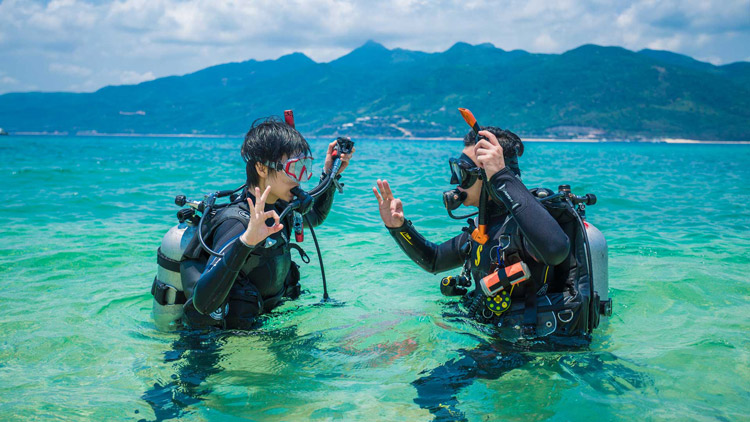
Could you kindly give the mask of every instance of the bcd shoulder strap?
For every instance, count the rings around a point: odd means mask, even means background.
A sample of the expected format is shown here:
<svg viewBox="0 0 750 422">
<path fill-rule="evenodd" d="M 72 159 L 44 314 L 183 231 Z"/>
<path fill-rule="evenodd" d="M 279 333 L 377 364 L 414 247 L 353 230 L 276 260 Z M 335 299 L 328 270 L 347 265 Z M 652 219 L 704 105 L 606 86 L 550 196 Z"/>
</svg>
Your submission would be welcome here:
<svg viewBox="0 0 750 422">
<path fill-rule="evenodd" d="M 233 220 L 239 221 L 245 228 L 249 224 L 250 218 L 249 212 L 245 210 L 238 204 L 232 204 L 206 216 L 203 224 L 202 231 L 203 240 L 207 245 L 211 245 L 211 240 L 217 228 L 226 221 Z M 197 231 L 186 248 L 183 259 L 198 259 L 204 251 L 198 237 Z"/>
</svg>

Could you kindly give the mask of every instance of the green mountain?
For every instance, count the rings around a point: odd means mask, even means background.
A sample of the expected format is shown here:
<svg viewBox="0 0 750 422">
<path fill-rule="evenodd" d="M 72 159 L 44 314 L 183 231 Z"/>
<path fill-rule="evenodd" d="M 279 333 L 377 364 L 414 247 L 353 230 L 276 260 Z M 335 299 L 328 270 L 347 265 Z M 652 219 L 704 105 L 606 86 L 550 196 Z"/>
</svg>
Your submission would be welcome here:
<svg viewBox="0 0 750 422">
<path fill-rule="evenodd" d="M 521 50 L 505 51 L 490 44 L 471 45 L 459 42 L 445 52 L 431 53 L 388 48 L 371 41 L 330 63 L 317 63 L 299 52 L 269 61 L 252 60 L 215 66 L 187 75 L 167 77 L 135 85 L 106 87 L 92 93 L 15 93 L 0 95 L 0 123 L 8 132 L 127 133 L 152 133 L 243 134 L 255 118 L 281 114 L 284 109 L 294 109 L 298 126 L 304 133 L 325 136 L 338 134 L 418 137 L 463 135 L 468 129 L 455 109 L 462 106 L 472 110 L 481 123 L 506 127 L 524 136 L 673 137 L 714 140 L 750 140 L 750 63 L 741 62 L 719 67 L 671 52 L 650 50 L 635 52 L 621 48 L 585 45 L 562 54 L 532 54 Z"/>
</svg>

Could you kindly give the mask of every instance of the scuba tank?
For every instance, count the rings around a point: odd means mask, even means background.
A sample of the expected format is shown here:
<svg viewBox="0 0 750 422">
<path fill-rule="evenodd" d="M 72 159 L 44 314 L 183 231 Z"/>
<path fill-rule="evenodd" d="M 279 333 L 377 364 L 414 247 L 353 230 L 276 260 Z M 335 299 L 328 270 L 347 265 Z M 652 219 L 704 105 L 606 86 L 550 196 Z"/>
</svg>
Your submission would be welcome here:
<svg viewBox="0 0 750 422">
<path fill-rule="evenodd" d="M 215 205 L 216 199 L 229 196 L 231 203 L 239 198 L 238 192 L 246 186 L 235 189 L 215 192 L 205 195 L 203 201 L 188 200 L 183 194 L 175 197 L 175 204 L 180 207 L 185 207 L 178 211 L 177 216 L 179 223 L 171 228 L 165 235 L 157 252 L 157 274 L 153 282 L 151 290 L 153 301 L 152 315 L 157 329 L 164 331 L 169 331 L 177 328 L 183 315 L 183 306 L 186 301 L 180 268 L 186 250 L 195 236 L 200 237 L 201 227 L 205 216 L 212 213 L 212 209 L 225 207 L 230 204 Z"/>
<path fill-rule="evenodd" d="M 576 210 L 585 229 L 586 245 L 588 249 L 588 256 L 590 264 L 590 274 L 593 284 L 594 297 L 592 297 L 592 306 L 596 307 L 593 311 L 603 316 L 609 317 L 612 313 L 612 301 L 609 297 L 608 290 L 608 248 L 606 240 L 602 232 L 586 219 L 586 205 L 593 205 L 597 203 L 597 197 L 593 194 L 587 194 L 583 196 L 579 196 L 572 194 L 571 189 L 569 185 L 560 185 L 558 195 L 566 197 L 571 205 L 575 206 Z M 598 325 L 598 316 L 593 318 Z"/>
<path fill-rule="evenodd" d="M 569 185 L 559 185 L 559 193 L 567 197 L 571 204 L 575 205 L 578 214 L 585 229 L 586 244 L 588 248 L 591 272 L 590 276 L 593 282 L 593 290 L 598 299 L 598 307 L 595 311 L 604 316 L 611 316 L 612 312 L 612 302 L 609 298 L 608 291 L 608 248 L 606 240 L 602 232 L 586 219 L 586 205 L 593 205 L 597 203 L 597 197 L 593 194 L 587 194 L 583 196 L 578 196 L 571 193 L 571 189 Z M 592 304 L 596 306 L 596 301 Z"/>
<path fill-rule="evenodd" d="M 179 223 L 171 228 L 165 235 L 157 252 L 157 274 L 152 285 L 153 305 L 152 314 L 156 327 L 162 331 L 168 331 L 174 328 L 183 315 L 183 305 L 185 301 L 180 271 L 180 266 L 185 250 L 197 231 L 198 218 L 193 208 L 180 209 L 177 215 Z M 175 202 L 179 207 L 188 202 L 184 196 L 176 196 Z"/>
<path fill-rule="evenodd" d="M 611 316 L 612 310 L 612 304 L 608 294 L 608 248 L 606 240 L 602 232 L 589 222 L 584 220 L 591 258 L 592 275 L 594 287 L 594 291 L 599 295 L 600 301 L 600 313 L 605 316 Z"/>
</svg>

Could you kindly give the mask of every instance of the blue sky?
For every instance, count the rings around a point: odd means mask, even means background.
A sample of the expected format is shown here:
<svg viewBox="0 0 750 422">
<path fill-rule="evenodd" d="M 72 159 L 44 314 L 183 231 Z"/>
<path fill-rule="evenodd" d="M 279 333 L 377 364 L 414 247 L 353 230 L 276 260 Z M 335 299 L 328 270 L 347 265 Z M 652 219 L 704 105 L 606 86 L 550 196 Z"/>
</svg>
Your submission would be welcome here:
<svg viewBox="0 0 750 422">
<path fill-rule="evenodd" d="M 750 0 L 686 0 L 598 1 L 546 0 L 510 1 L 388 0 L 384 1 L 336 0 L 283 1 L 167 0 L 56 0 L 52 1 L 0 0 L 0 93 L 38 90 L 88 92 L 106 85 L 130 84 L 170 75 L 189 73 L 215 64 L 252 59 L 273 59 L 292 52 L 302 52 L 319 62 L 330 61 L 371 39 L 391 48 L 403 48 L 432 52 L 445 50 L 458 41 L 476 43 L 489 42 L 505 50 L 520 49 L 542 53 L 560 53 L 587 43 L 622 46 L 632 50 L 647 48 L 670 50 L 717 64 L 750 60 Z"/>
</svg>

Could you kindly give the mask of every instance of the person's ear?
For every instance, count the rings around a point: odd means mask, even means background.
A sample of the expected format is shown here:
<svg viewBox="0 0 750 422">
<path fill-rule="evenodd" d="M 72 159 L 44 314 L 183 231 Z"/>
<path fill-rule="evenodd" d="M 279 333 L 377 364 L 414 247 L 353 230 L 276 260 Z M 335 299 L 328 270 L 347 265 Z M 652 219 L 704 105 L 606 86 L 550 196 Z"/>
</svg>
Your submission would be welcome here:
<svg viewBox="0 0 750 422">
<path fill-rule="evenodd" d="M 267 178 L 268 176 L 268 167 L 256 161 L 255 165 L 256 171 L 260 178 Z"/>
</svg>

